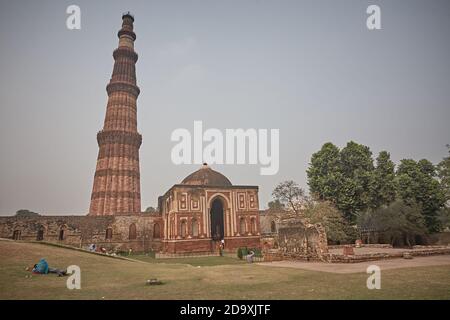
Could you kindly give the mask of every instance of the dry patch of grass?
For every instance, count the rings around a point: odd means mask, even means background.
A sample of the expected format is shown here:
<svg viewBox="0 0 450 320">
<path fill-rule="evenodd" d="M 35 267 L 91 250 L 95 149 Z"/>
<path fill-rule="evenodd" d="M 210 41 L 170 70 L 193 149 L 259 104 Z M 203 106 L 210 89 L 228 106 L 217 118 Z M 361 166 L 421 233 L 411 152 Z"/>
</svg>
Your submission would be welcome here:
<svg viewBox="0 0 450 320">
<path fill-rule="evenodd" d="M 388 270 L 382 272 L 382 290 L 367 290 L 366 285 L 367 274 L 336 274 L 295 269 L 270 267 L 243 263 L 229 264 L 236 261 L 221 260 L 225 265 L 219 264 L 217 260 L 195 261 L 175 261 L 168 259 L 162 263 L 150 263 L 119 260 L 78 251 L 33 243 L 0 241 L 0 299 L 450 299 L 450 266 L 443 266 Z M 60 278 L 53 274 L 47 275 L 31 275 L 24 267 L 31 266 L 43 257 L 54 267 L 64 268 L 73 264 L 81 267 L 81 290 L 68 290 L 65 285 L 67 278 Z M 165 283 L 159 286 L 146 286 L 145 280 L 156 277 Z M 221 259 L 219 256 L 210 259 Z"/>
</svg>

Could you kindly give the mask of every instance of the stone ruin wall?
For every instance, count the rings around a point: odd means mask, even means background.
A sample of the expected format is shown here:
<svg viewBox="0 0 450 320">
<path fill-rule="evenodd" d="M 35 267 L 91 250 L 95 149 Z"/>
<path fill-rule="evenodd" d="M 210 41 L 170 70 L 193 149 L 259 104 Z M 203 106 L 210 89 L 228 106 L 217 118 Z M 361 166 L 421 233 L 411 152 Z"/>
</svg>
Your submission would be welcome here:
<svg viewBox="0 0 450 320">
<path fill-rule="evenodd" d="M 314 259 L 321 259 L 323 255 L 328 252 L 327 239 L 324 228 L 318 224 L 313 225 L 297 220 L 295 220 L 280 224 L 278 231 L 278 243 L 281 250 L 286 257 Z"/>
<path fill-rule="evenodd" d="M 268 249 L 266 253 L 267 257 L 267 261 L 280 260 L 323 260 L 328 251 L 327 239 L 325 229 L 319 224 L 309 224 L 303 220 L 299 219 L 291 219 L 289 220 L 278 222 L 278 231 L 273 240 L 277 247 L 274 249 Z M 266 239 L 267 244 L 268 239 Z"/>
<path fill-rule="evenodd" d="M 43 237 L 42 241 L 68 245 L 81 248 L 85 248 L 90 244 L 94 243 L 99 247 L 103 246 L 109 251 L 127 251 L 131 248 L 135 252 L 159 251 L 161 247 L 161 239 L 163 235 L 163 224 L 161 216 L 156 214 L 140 215 L 95 216 L 47 216 L 25 217 L 0 217 L 0 238 L 14 239 L 14 232 L 20 232 L 19 240 L 34 241 L 38 241 L 38 236 L 39 230 L 43 230 Z M 130 239 L 130 226 L 134 223 L 136 232 Z M 111 230 L 111 238 L 107 239 L 106 233 L 109 227 Z M 159 224 L 159 238 L 155 231 L 155 225 Z M 62 229 L 63 231 L 63 239 L 60 239 Z"/>
<path fill-rule="evenodd" d="M 284 211 L 266 209 L 260 211 L 261 236 L 261 245 L 265 253 L 265 261 L 271 261 L 287 259 L 300 260 L 323 260 L 328 251 L 327 238 L 325 229 L 319 224 L 310 224 L 304 219 L 293 216 Z"/>
</svg>

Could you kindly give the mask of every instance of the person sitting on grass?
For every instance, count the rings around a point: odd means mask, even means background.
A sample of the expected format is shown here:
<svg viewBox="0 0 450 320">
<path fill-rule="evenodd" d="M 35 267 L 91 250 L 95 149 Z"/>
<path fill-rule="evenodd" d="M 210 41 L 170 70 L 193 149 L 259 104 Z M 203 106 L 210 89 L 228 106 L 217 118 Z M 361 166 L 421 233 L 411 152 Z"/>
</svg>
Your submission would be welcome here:
<svg viewBox="0 0 450 320">
<path fill-rule="evenodd" d="M 67 275 L 67 273 L 65 270 L 61 270 L 54 268 L 49 267 L 47 261 L 43 258 L 41 259 L 40 259 L 38 263 L 34 265 L 31 271 L 32 273 L 37 274 L 41 274 L 56 273 L 60 277 Z M 31 268 L 27 268 L 28 271 Z"/>
</svg>

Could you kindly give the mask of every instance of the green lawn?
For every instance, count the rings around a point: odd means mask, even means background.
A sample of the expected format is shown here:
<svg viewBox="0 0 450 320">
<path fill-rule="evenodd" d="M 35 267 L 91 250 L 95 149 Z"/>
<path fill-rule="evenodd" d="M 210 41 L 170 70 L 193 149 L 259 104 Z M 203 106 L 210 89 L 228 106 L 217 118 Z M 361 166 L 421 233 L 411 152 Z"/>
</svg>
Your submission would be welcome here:
<svg viewBox="0 0 450 320">
<path fill-rule="evenodd" d="M 317 272 L 286 268 L 267 267 L 255 264 L 247 264 L 230 257 L 214 257 L 159 261 L 149 260 L 149 262 L 120 260 L 88 253 L 41 244 L 4 241 L 0 241 L 0 299 L 450 299 L 450 266 L 445 266 L 387 270 L 382 272 L 382 290 L 367 290 L 366 285 L 367 274 L 337 274 Z M 51 266 L 63 268 L 73 264 L 81 267 L 81 290 L 68 290 L 65 284 L 67 278 L 60 278 L 55 275 L 32 275 L 24 268 L 35 263 L 42 257 L 46 258 Z M 145 281 L 151 278 L 157 278 L 165 283 L 158 286 L 146 286 Z M 152 259 L 142 255 L 142 260 Z"/>
<path fill-rule="evenodd" d="M 186 264 L 197 267 L 198 266 L 210 266 L 227 265 L 244 264 L 247 263 L 243 260 L 239 260 L 237 257 L 235 258 L 227 256 L 217 256 L 199 257 L 177 258 L 169 258 L 157 259 L 150 257 L 146 255 L 133 255 L 131 256 L 124 256 L 126 257 L 150 263 L 157 263 L 180 264 Z"/>
</svg>

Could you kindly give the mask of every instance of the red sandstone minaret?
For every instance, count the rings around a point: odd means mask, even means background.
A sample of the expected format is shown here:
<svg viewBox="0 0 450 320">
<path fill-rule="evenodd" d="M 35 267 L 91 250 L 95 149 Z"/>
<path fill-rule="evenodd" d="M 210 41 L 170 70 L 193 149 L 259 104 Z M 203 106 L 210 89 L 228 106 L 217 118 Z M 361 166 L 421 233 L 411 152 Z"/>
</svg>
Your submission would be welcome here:
<svg viewBox="0 0 450 320">
<path fill-rule="evenodd" d="M 137 106 L 136 101 L 140 91 L 136 83 L 136 76 L 135 67 L 138 57 L 134 50 L 134 43 L 136 36 L 133 30 L 134 17 L 129 13 L 122 15 L 122 27 L 118 33 L 119 45 L 113 54 L 115 62 L 111 79 L 106 88 L 108 95 L 108 100 L 103 130 L 97 134 L 99 149 L 90 206 L 89 215 L 113 215 L 117 213 L 139 213 L 141 209 L 140 187 L 139 150 L 143 138 L 137 131 Z"/>
</svg>

